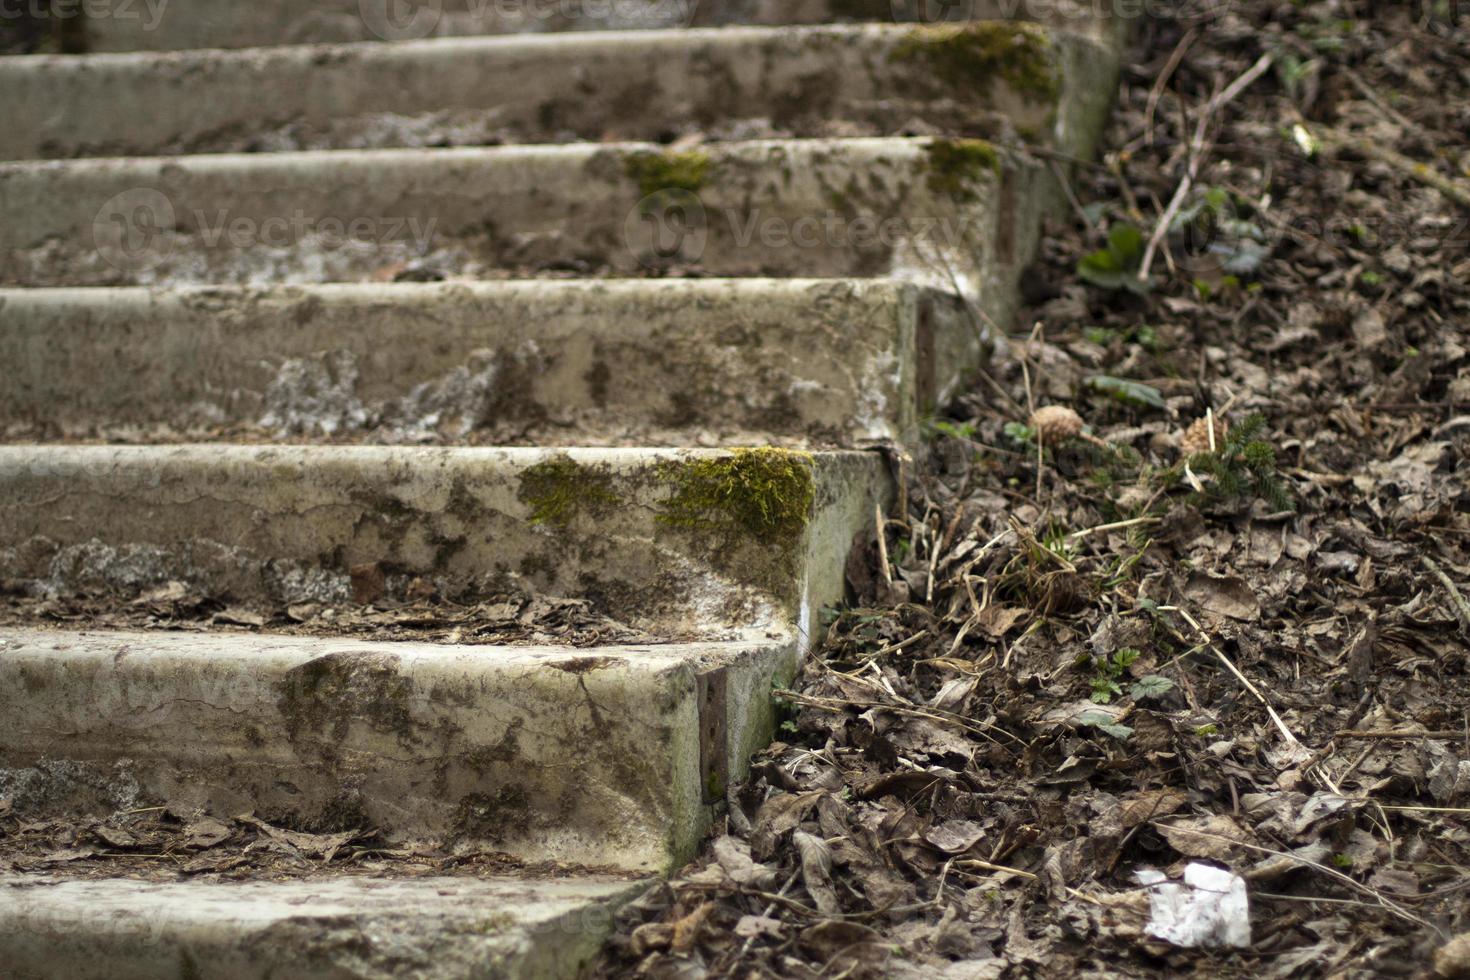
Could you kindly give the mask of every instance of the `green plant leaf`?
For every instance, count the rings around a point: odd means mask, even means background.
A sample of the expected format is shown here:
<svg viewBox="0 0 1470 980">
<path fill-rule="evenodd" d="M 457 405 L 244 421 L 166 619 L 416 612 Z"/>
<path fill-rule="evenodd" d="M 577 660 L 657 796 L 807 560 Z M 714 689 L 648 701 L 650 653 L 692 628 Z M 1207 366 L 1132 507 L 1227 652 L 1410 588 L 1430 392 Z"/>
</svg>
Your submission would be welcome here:
<svg viewBox="0 0 1470 980">
<path fill-rule="evenodd" d="M 1077 270 L 1080 277 L 1089 283 L 1109 290 L 1126 289 L 1142 294 L 1148 291 L 1149 285 L 1137 277 L 1143 251 L 1143 235 L 1139 229 L 1130 224 L 1118 223 L 1110 228 L 1108 246 L 1085 256 L 1079 261 Z"/>
<path fill-rule="evenodd" d="M 1098 729 L 1121 741 L 1129 738 L 1134 731 L 1131 727 L 1117 723 L 1111 715 L 1099 711 L 1095 712 L 1089 711 L 1077 717 L 1076 722 L 1081 725 Z"/>
<path fill-rule="evenodd" d="M 1106 394 L 1123 403 L 1141 407 L 1165 408 L 1162 394 L 1157 388 L 1137 382 L 1104 375 L 1097 375 L 1087 379 L 1086 384 L 1094 390 Z"/>
<path fill-rule="evenodd" d="M 1145 676 L 1129 687 L 1129 696 L 1135 701 L 1160 697 L 1174 688 L 1174 682 L 1164 676 L 1151 674 Z"/>
<path fill-rule="evenodd" d="M 1014 442 L 1020 444 L 1026 444 L 1034 442 L 1035 432 L 1033 428 L 1019 422 L 1012 421 L 1005 424 L 1003 428 L 1004 434 Z"/>
</svg>

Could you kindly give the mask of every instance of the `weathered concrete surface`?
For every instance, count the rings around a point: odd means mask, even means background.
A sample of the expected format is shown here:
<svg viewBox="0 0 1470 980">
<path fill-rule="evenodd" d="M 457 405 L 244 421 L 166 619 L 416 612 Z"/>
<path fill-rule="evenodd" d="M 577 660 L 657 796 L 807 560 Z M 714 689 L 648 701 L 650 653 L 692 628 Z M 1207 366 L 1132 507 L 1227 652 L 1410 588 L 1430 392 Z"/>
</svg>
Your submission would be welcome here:
<svg viewBox="0 0 1470 980">
<path fill-rule="evenodd" d="M 1024 23 L 984 22 L 961 26 L 872 25 L 604 33 L 221 51 L 0 60 L 0 90 L 7 92 L 9 122 L 0 132 L 0 159 L 564 142 L 570 140 L 667 142 L 674 135 L 694 133 L 709 137 L 887 135 L 923 127 L 955 136 L 1024 139 L 1080 155 L 1089 152 L 1093 123 L 1082 115 L 1098 90 L 1111 91 L 1118 55 L 1093 40 Z"/>
<path fill-rule="evenodd" d="M 395 39 L 407 43 L 150 56 L 0 59 L 9 115 L 0 137 L 0 185 L 0 287 L 0 332 L 0 438 L 412 441 L 495 440 L 848 443 L 905 436 L 981 355 L 987 329 L 1013 323 L 1019 272 L 1035 252 L 1041 214 L 1062 200 L 1049 163 L 976 140 L 896 137 L 942 131 L 1087 155 L 1107 113 L 1125 21 L 1064 0 L 945 2 L 957 17 L 1029 15 L 1077 35 L 997 25 L 708 31 L 418 42 L 413 37 L 558 30 L 925 19 L 935 0 L 622 0 L 510 5 L 468 0 L 390 5 L 373 0 L 188 0 L 138 35 L 124 17 L 91 22 L 93 48 Z M 390 837 L 656 874 L 687 859 L 752 752 L 775 731 L 771 684 L 788 680 L 843 586 L 844 558 L 892 490 L 879 454 L 212 445 L 0 447 L 0 581 L 6 589 L 119 601 L 173 579 L 227 600 L 349 600 L 351 568 L 376 563 L 391 601 L 423 589 L 466 600 L 511 590 L 573 596 L 671 643 L 586 649 L 441 646 L 259 636 L 10 629 L 0 633 L 0 796 L 27 819 L 107 812 L 160 801 L 316 830 L 377 825 Z M 0 878 L 0 974 L 85 977 L 554 976 L 574 974 L 634 886 L 612 881 L 141 885 Z M 86 154 L 132 154 L 147 158 L 40 161 Z"/>
<path fill-rule="evenodd" d="M 985 322 L 1008 323 L 1014 307 L 1016 275 L 1036 249 L 1045 170 L 1035 160 L 993 151 L 987 144 L 923 139 L 857 139 L 721 144 L 688 158 L 645 144 L 298 153 L 0 164 L 0 284 L 24 286 L 294 283 L 383 279 L 412 268 L 477 278 L 577 270 L 623 275 L 670 269 L 721 277 L 890 277 L 949 290 L 980 306 Z"/>
<path fill-rule="evenodd" d="M 84 24 L 88 51 L 164 50 L 219 47 L 232 48 L 293 43 L 376 41 L 474 35 L 677 28 L 738 24 L 795 25 L 855 21 L 922 22 L 1022 18 L 1106 37 L 1127 26 L 1127 17 L 1109 15 L 1110 6 L 1091 0 L 964 0 L 944 6 L 930 0 L 528 0 L 516 3 L 464 0 L 419 4 L 406 15 L 389 18 L 386 0 L 194 0 L 186 7 L 141 0 L 129 8 L 136 15 L 99 17 Z"/>
<path fill-rule="evenodd" d="M 0 290 L 0 359 L 8 377 L 0 392 L 0 432 L 14 439 L 56 437 L 148 441 L 247 436 L 407 443 L 470 438 L 491 445 L 759 444 L 854 445 L 869 441 L 914 442 L 919 413 L 943 401 L 982 360 L 982 333 L 965 307 L 946 293 L 882 280 L 755 280 L 528 281 L 250 288 Z"/>
<path fill-rule="evenodd" d="M 443 597 L 466 599 L 529 590 L 558 596 L 591 598 L 600 610 L 634 626 L 673 636 L 734 627 L 780 630 L 843 595 L 842 566 L 854 538 L 870 523 L 873 504 L 886 498 L 888 475 L 876 453 L 751 451 L 464 449 L 361 447 L 258 447 L 207 444 L 170 447 L 0 446 L 0 577 L 42 594 L 80 590 L 126 597 L 170 580 L 192 583 L 209 594 L 278 601 L 342 601 L 351 595 L 350 569 L 375 562 L 386 572 L 388 597 L 404 596 L 416 577 L 432 582 Z"/>
<path fill-rule="evenodd" d="M 226 815 L 252 811 L 279 824 L 327 831 L 372 825 L 393 840 L 432 840 L 492 848 L 531 861 L 552 861 L 655 873 L 689 860 L 729 782 L 744 778 L 748 757 L 775 734 L 770 687 L 790 682 L 798 660 L 794 638 L 586 649 L 383 643 L 291 637 L 9 630 L 0 635 L 0 715 L 7 723 L 0 749 L 0 785 L 17 813 L 29 820 L 161 803 Z"/>
<path fill-rule="evenodd" d="M 646 887 L 646 883 L 594 876 L 553 879 L 428 878 L 388 880 L 346 876 L 297 882 L 188 882 L 157 884 L 126 880 L 68 881 L 32 876 L 0 876 L 0 963 L 8 980 L 152 980 L 176 976 L 226 980 L 319 980 L 323 978 L 458 980 L 467 977 L 524 980 L 576 975 L 610 932 L 615 910 Z"/>
</svg>

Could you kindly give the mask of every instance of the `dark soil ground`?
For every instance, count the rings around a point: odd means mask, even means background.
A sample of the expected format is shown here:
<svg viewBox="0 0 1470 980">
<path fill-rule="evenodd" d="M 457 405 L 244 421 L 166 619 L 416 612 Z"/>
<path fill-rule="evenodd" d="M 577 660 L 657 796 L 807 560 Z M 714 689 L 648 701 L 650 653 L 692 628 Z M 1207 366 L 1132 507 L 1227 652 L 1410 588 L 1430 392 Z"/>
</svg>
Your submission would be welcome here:
<svg viewBox="0 0 1470 980">
<path fill-rule="evenodd" d="M 849 572 L 863 605 L 843 613 L 787 699 L 790 717 L 703 858 L 627 914 L 601 972 L 638 977 L 1299 977 L 1470 976 L 1470 910 L 1470 465 L 1470 12 L 1462 3 L 1190 2 L 1141 24 L 1102 165 L 1076 171 L 1071 222 L 1057 225 L 1029 284 L 1030 314 L 969 397 L 942 420 L 882 538 Z M 1250 938 L 1243 947 L 1183 948 L 1150 935 L 1150 895 L 1135 873 L 1152 868 L 1177 881 L 1191 862 L 1230 870 L 1248 889 Z"/>
</svg>

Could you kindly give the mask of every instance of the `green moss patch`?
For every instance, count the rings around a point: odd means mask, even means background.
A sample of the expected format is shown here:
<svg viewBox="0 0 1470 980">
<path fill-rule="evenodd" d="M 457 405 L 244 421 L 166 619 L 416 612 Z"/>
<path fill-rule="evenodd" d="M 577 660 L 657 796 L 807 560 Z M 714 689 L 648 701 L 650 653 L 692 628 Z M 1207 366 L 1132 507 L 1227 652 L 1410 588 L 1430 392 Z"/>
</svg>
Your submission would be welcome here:
<svg viewBox="0 0 1470 980">
<path fill-rule="evenodd" d="M 984 177 L 998 175 L 1001 168 L 1000 158 L 994 147 L 986 141 L 972 139 L 958 140 L 936 139 L 927 146 L 928 162 L 928 187 L 936 193 L 947 195 L 961 202 L 974 201 L 977 196 L 974 185 Z"/>
<path fill-rule="evenodd" d="M 663 475 L 675 485 L 674 495 L 666 502 L 658 520 L 673 526 L 749 537 L 766 546 L 786 542 L 804 531 L 810 516 L 816 490 L 810 454 L 776 449 L 733 450 L 729 455 L 667 464 Z"/>
<path fill-rule="evenodd" d="M 608 474 L 580 464 L 566 456 L 559 456 L 528 468 L 522 476 L 517 497 L 531 509 L 531 523 L 566 527 L 584 510 L 597 515 L 622 502 L 622 498 L 612 489 L 612 479 Z"/>
<path fill-rule="evenodd" d="M 691 151 L 679 153 L 642 152 L 629 155 L 624 160 L 625 173 L 637 183 L 642 199 L 669 191 L 698 192 L 706 183 L 711 165 L 710 157 L 703 152 Z"/>
<path fill-rule="evenodd" d="M 894 48 L 893 60 L 918 62 L 927 66 L 943 81 L 958 88 L 983 90 L 998 78 L 1026 96 L 1055 103 L 1060 93 L 1060 77 L 1051 52 L 1051 44 L 1045 29 L 1033 24 L 1004 22 L 979 22 L 966 25 L 947 26 L 941 25 L 915 28 Z"/>
</svg>

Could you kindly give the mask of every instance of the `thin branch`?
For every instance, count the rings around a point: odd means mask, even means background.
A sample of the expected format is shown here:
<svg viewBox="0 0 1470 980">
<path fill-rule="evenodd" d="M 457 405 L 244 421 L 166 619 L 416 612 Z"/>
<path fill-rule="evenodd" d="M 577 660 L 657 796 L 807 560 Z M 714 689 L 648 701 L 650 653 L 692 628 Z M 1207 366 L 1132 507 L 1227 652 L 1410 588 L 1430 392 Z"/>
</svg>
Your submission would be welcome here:
<svg viewBox="0 0 1470 980">
<path fill-rule="evenodd" d="M 1462 595 L 1453 581 L 1439 567 L 1434 561 L 1427 556 L 1421 555 L 1421 561 L 1424 565 L 1442 584 L 1449 596 L 1457 618 L 1460 622 L 1462 629 L 1465 633 L 1470 634 L 1470 606 Z"/>
<path fill-rule="evenodd" d="M 1206 149 L 1206 139 L 1210 123 L 1217 112 L 1240 94 L 1269 69 L 1274 62 L 1274 55 L 1268 52 L 1221 92 L 1209 101 L 1200 115 L 1190 146 L 1190 155 L 1186 173 L 1157 224 L 1148 242 L 1137 278 L 1146 283 L 1158 250 L 1183 204 L 1193 190 Z"/>
</svg>

